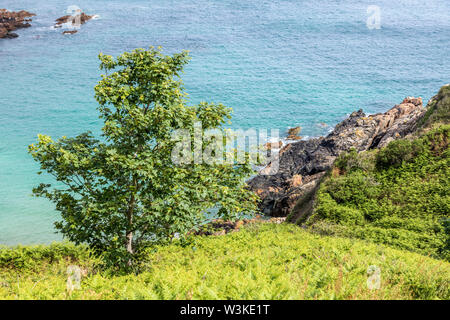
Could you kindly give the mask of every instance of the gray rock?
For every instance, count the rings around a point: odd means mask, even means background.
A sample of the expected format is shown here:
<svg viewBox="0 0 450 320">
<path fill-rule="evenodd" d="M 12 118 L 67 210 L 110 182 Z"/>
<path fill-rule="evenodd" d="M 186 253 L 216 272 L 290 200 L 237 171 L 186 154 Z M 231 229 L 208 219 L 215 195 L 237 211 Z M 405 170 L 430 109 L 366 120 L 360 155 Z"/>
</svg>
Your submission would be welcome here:
<svg viewBox="0 0 450 320">
<path fill-rule="evenodd" d="M 328 136 L 307 140 L 303 140 L 286 145 L 280 150 L 279 171 L 274 175 L 258 175 L 248 182 L 249 187 L 261 197 L 260 210 L 267 215 L 276 216 L 287 216 L 295 205 L 298 199 L 315 188 L 321 178 L 332 165 L 337 156 L 353 148 L 360 152 L 366 150 L 386 146 L 390 141 L 410 135 L 416 129 L 418 122 L 423 116 L 425 112 L 421 98 L 408 97 L 400 104 L 395 106 L 387 112 L 368 116 L 361 110 L 354 112 L 346 119 L 337 125 Z"/>
</svg>

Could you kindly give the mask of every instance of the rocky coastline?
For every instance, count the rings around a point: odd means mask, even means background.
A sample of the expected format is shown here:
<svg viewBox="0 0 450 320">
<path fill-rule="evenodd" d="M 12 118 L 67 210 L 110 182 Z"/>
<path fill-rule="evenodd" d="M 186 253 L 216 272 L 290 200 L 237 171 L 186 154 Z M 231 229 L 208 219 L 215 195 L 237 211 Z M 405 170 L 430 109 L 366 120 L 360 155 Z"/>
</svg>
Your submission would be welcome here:
<svg viewBox="0 0 450 320">
<path fill-rule="evenodd" d="M 248 182 L 249 188 L 258 194 L 261 199 L 260 210 L 266 215 L 277 217 L 285 217 L 289 215 L 298 201 L 312 192 L 319 184 L 321 179 L 332 166 L 335 159 L 342 153 L 354 148 L 359 152 L 367 150 L 386 146 L 390 141 L 404 137 L 414 132 L 420 119 L 424 116 L 427 109 L 423 107 L 422 98 L 407 97 L 401 104 L 395 106 L 387 112 L 371 115 L 367 115 L 361 110 L 353 112 L 349 117 L 337 125 L 328 136 L 305 140 L 300 140 L 286 145 L 280 150 L 279 163 L 279 169 L 275 175 L 258 175 Z M 274 164 L 269 162 L 268 169 Z"/>
<path fill-rule="evenodd" d="M 0 9 L 0 39 L 3 38 L 10 39 L 19 37 L 14 31 L 21 28 L 26 28 L 31 27 L 30 21 L 32 21 L 31 17 L 35 16 L 35 14 L 23 10 L 16 12 L 9 11 L 5 9 Z"/>
<path fill-rule="evenodd" d="M 18 33 L 12 32 L 21 28 L 27 28 L 31 27 L 30 21 L 32 21 L 31 17 L 35 16 L 36 14 L 23 10 L 16 12 L 5 9 L 0 9 L 0 38 L 11 39 L 19 37 Z M 95 15 L 88 15 L 83 12 L 79 12 L 76 16 L 68 15 L 59 18 L 55 20 L 54 28 L 62 28 L 63 24 L 68 24 L 69 27 L 78 27 L 83 24 L 95 17 Z M 62 32 L 62 34 L 74 34 L 78 32 L 76 29 L 74 30 L 67 30 Z"/>
</svg>

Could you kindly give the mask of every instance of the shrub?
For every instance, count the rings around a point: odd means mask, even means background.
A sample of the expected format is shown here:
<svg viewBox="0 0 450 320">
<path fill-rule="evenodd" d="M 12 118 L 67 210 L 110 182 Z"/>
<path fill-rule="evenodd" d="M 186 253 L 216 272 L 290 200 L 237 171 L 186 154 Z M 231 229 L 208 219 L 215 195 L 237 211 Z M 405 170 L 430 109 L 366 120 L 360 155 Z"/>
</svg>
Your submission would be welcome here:
<svg viewBox="0 0 450 320">
<path fill-rule="evenodd" d="M 413 140 L 401 140 L 392 142 L 386 147 L 378 151 L 370 151 L 369 157 L 365 152 L 358 154 L 354 152 L 341 156 L 336 163 L 342 173 L 338 175 L 328 175 L 320 185 L 313 213 L 305 224 L 315 232 L 364 239 L 445 259 L 449 259 L 448 232 L 447 224 L 443 223 L 450 216 L 450 160 L 448 148 L 449 125 L 442 125 Z M 376 166 L 365 165 L 364 169 L 354 163 L 361 163 L 358 157 L 371 161 Z"/>
<path fill-rule="evenodd" d="M 427 110 L 423 118 L 419 122 L 420 127 L 430 128 L 437 124 L 450 124 L 450 85 L 444 85 L 440 90 L 436 96 L 431 99 L 427 106 Z"/>
<path fill-rule="evenodd" d="M 450 299 L 449 284 L 450 266 L 448 262 L 433 259 L 416 254 L 362 241 L 315 235 L 291 224 L 258 224 L 247 225 L 241 231 L 215 237 L 196 237 L 190 246 L 181 246 L 177 242 L 167 246 L 158 246 L 148 254 L 149 260 L 143 272 L 137 275 L 95 274 L 88 274 L 82 278 L 81 288 L 70 293 L 66 291 L 67 275 L 64 268 L 56 269 L 43 263 L 38 273 L 7 273 L 0 266 L 0 299 Z M 381 281 L 379 290 L 370 290 L 367 285 L 369 266 L 380 268 Z"/>
<path fill-rule="evenodd" d="M 0 269 L 16 269 L 21 271 L 34 270 L 40 266 L 47 263 L 51 264 L 63 260 L 69 263 L 76 263 L 85 262 L 90 260 L 94 261 L 93 254 L 87 247 L 83 245 L 77 246 L 71 243 L 54 243 L 50 245 L 24 246 L 11 247 L 0 247 Z"/>
<path fill-rule="evenodd" d="M 413 141 L 403 139 L 394 141 L 389 144 L 383 149 L 379 151 L 376 157 L 376 166 L 380 169 L 384 169 L 390 167 L 397 167 L 401 165 L 405 162 L 411 161 L 413 159 L 422 152 L 424 149 L 421 142 L 417 140 Z"/>
<path fill-rule="evenodd" d="M 369 171 L 373 170 L 374 164 L 373 157 L 375 156 L 375 152 L 369 151 L 363 153 L 359 153 L 353 148 L 347 152 L 340 155 L 335 161 L 334 166 L 339 169 L 342 173 L 354 171 L 359 170 L 365 171 Z"/>
</svg>

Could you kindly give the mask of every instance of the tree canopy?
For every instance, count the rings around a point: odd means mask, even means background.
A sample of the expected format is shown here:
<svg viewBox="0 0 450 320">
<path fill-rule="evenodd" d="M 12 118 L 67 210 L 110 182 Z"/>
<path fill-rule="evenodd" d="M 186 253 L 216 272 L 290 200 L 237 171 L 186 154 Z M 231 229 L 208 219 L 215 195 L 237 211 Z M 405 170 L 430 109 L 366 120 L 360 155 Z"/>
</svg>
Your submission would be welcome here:
<svg viewBox="0 0 450 320">
<path fill-rule="evenodd" d="M 54 176 L 56 184 L 42 184 L 32 190 L 35 195 L 48 198 L 55 203 L 62 219 L 55 224 L 57 229 L 70 240 L 76 243 L 85 243 L 107 254 L 113 263 L 131 261 L 148 246 L 170 240 L 175 236 L 183 237 L 206 221 L 205 214 L 214 209 L 218 218 L 232 219 L 254 212 L 256 196 L 245 188 L 245 178 L 252 174 L 250 163 L 198 161 L 194 162 L 173 163 L 173 151 L 178 142 L 173 133 L 183 130 L 194 136 L 196 123 L 201 123 L 201 135 L 211 130 L 224 130 L 223 125 L 231 118 L 231 109 L 221 104 L 203 102 L 194 106 L 189 106 L 180 75 L 190 58 L 186 51 L 172 55 L 164 55 L 159 47 L 147 50 L 139 49 L 124 53 L 116 58 L 100 53 L 100 69 L 105 72 L 95 89 L 95 97 L 99 104 L 98 110 L 103 121 L 102 136 L 96 139 L 90 131 L 71 138 L 63 137 L 55 141 L 47 135 L 39 135 L 37 143 L 30 145 L 29 151 L 35 160 L 40 163 L 41 170 Z M 201 148 L 203 152 L 208 146 L 206 142 Z"/>
</svg>

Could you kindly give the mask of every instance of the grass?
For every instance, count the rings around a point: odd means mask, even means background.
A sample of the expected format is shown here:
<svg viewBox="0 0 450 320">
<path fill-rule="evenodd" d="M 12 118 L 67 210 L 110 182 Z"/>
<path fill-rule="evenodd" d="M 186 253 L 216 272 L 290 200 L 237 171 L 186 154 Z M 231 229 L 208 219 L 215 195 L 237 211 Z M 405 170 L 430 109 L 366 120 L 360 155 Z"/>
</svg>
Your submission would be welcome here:
<svg viewBox="0 0 450 320">
<path fill-rule="evenodd" d="M 143 272 L 136 275 L 115 275 L 100 269 L 98 260 L 92 257 L 85 247 L 76 247 L 70 244 L 55 244 L 48 246 L 6 248 L 0 249 L 0 299 L 449 299 L 450 263 L 421 255 L 361 241 L 316 235 L 291 224 L 256 223 L 246 226 L 239 232 L 214 237 L 198 236 L 187 247 L 176 243 L 150 252 Z M 70 292 L 66 290 L 67 276 L 67 267 L 73 264 L 80 266 L 83 271 L 81 289 Z M 381 269 L 381 287 L 377 290 L 370 290 L 367 285 L 368 269 L 371 264 Z"/>
</svg>

